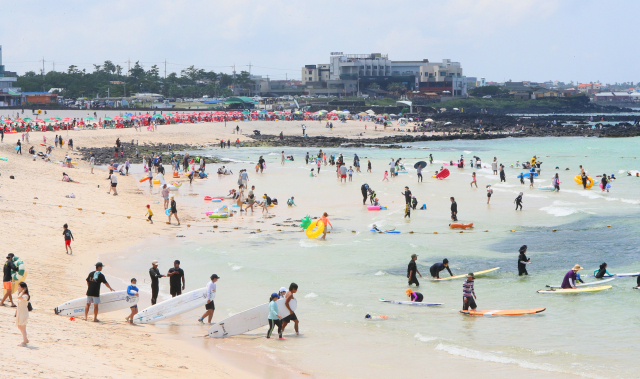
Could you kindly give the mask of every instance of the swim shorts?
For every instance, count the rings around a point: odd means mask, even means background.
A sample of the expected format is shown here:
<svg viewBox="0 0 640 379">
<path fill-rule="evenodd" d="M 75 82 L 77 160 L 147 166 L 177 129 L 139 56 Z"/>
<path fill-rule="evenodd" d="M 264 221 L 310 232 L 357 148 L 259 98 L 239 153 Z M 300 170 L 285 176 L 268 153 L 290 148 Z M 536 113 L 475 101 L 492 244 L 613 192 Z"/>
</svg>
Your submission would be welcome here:
<svg viewBox="0 0 640 379">
<path fill-rule="evenodd" d="M 473 311 L 473 309 L 477 308 L 477 306 L 473 297 L 467 297 L 467 302 L 464 302 L 464 297 L 463 300 L 463 310 L 469 310 L 470 307 Z"/>
<path fill-rule="evenodd" d="M 290 322 L 298 319 L 295 313 L 291 313 L 291 314 L 287 316 L 282 319 L 283 322 Z"/>
<path fill-rule="evenodd" d="M 341 178 L 346 178 L 347 175 L 345 174 L 346 175 L 341 175 Z"/>
<path fill-rule="evenodd" d="M 6 289 L 11 290 L 12 288 L 12 282 L 10 281 L 6 281 L 8 282 L 3 282 L 3 288 Z"/>
<path fill-rule="evenodd" d="M 71 240 L 65 240 L 65 244 L 66 246 L 70 246 L 71 242 Z"/>
<path fill-rule="evenodd" d="M 176 296 L 181 295 L 181 287 L 171 287 L 170 289 L 170 293 L 172 296 Z"/>
<path fill-rule="evenodd" d="M 87 296 L 87 304 L 100 304 L 100 297 Z"/>
<path fill-rule="evenodd" d="M 205 307 L 206 310 L 215 310 L 215 307 L 213 299 L 211 302 L 206 304 Z"/>
<path fill-rule="evenodd" d="M 117 185 L 117 183 L 111 183 L 111 187 L 115 188 Z"/>
</svg>

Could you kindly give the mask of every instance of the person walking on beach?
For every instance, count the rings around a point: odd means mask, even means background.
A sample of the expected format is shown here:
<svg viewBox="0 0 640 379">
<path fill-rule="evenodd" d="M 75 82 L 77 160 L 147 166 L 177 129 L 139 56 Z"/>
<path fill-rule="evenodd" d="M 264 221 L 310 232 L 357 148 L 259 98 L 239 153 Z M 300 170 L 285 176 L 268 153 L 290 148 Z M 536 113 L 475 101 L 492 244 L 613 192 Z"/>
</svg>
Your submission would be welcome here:
<svg viewBox="0 0 640 379">
<path fill-rule="evenodd" d="M 13 262 L 14 255 L 13 253 L 9 253 L 6 258 L 7 259 L 4 265 L 3 270 L 3 283 L 4 293 L 0 306 L 5 306 L 4 302 L 8 298 L 11 304 L 11 307 L 16 307 L 13 301 L 12 296 L 12 273 L 18 271 L 18 269 Z"/>
<path fill-rule="evenodd" d="M 457 204 L 454 198 L 455 197 L 450 197 L 451 205 L 451 217 L 452 221 L 458 221 L 457 216 Z"/>
<path fill-rule="evenodd" d="M 158 268 L 158 261 L 153 259 L 152 264 L 152 268 L 149 269 L 149 273 L 151 281 L 151 291 L 152 289 L 151 298 L 151 304 L 154 305 L 156 304 L 159 291 L 159 279 L 166 276 L 161 274 Z"/>
<path fill-rule="evenodd" d="M 216 290 L 217 286 L 216 283 L 219 278 L 218 274 L 214 274 L 210 276 L 211 281 L 207 283 L 206 287 L 207 301 L 205 305 L 205 313 L 197 321 L 204 324 L 204 318 L 207 317 L 208 319 L 208 323 L 211 324 L 212 319 L 215 308 L 214 299 L 216 295 Z"/>
<path fill-rule="evenodd" d="M 250 208 L 253 214 L 254 209 L 253 206 L 255 202 L 255 196 L 254 194 L 255 186 L 252 186 L 250 191 L 248 192 L 247 201 L 247 206 L 245 209 L 245 214 Z"/>
<path fill-rule="evenodd" d="M 128 286 L 126 291 L 129 296 L 139 296 L 139 290 L 137 286 L 136 287 L 137 280 L 134 278 L 131 279 L 131 284 Z M 134 305 L 130 307 L 131 312 L 129 316 L 124 320 L 128 321 L 131 324 L 133 324 L 133 317 L 138 313 L 138 309 L 137 304 Z"/>
<path fill-rule="evenodd" d="M 522 202 L 523 192 L 520 192 L 519 194 L 514 201 L 516 205 L 516 210 L 518 210 L 518 206 L 522 211 Z"/>
<path fill-rule="evenodd" d="M 297 283 L 291 283 L 289 287 L 289 291 L 286 292 L 285 297 L 285 306 L 290 314 L 282 319 L 282 328 L 283 334 L 286 327 L 290 322 L 294 321 L 294 329 L 297 335 L 299 335 L 299 322 L 295 313 L 290 307 L 290 301 L 294 299 L 293 294 L 297 293 L 298 287 Z"/>
<path fill-rule="evenodd" d="M 441 262 L 437 262 L 433 264 L 430 268 L 430 273 L 432 277 L 432 279 L 439 279 L 439 273 L 445 269 L 449 272 L 450 276 L 454 276 L 453 275 L 449 267 L 449 262 L 447 258 L 446 258 Z"/>
<path fill-rule="evenodd" d="M 491 203 L 490 202 L 491 197 L 493 193 L 493 189 L 492 189 L 490 184 L 486 186 L 487 190 L 487 204 Z"/>
<path fill-rule="evenodd" d="M 241 178 L 241 184 L 245 187 L 243 188 L 248 188 L 248 174 L 246 169 L 242 169 L 241 172 L 240 176 Z"/>
<path fill-rule="evenodd" d="M 117 181 L 117 177 L 116 173 L 112 170 L 112 172 L 110 176 L 110 188 L 108 192 L 109 195 L 111 192 L 111 188 L 114 191 L 113 196 L 117 196 L 117 190 L 116 188 L 118 183 Z"/>
<path fill-rule="evenodd" d="M 98 318 L 100 299 L 100 291 L 101 283 L 104 283 L 112 292 L 116 292 L 111 287 L 104 276 L 102 272 L 101 272 L 104 266 L 101 262 L 97 262 L 95 265 L 96 270 L 89 273 L 88 277 L 86 279 L 87 284 L 88 288 L 86 293 L 87 299 L 87 303 L 85 307 L 85 315 L 84 320 L 87 321 L 89 310 L 92 303 L 94 307 L 94 322 L 99 322 Z"/>
<path fill-rule="evenodd" d="M 72 255 L 71 240 L 75 241 L 75 240 L 71 232 L 68 228 L 68 224 L 65 223 L 63 226 L 63 233 L 65 244 L 66 253 Z"/>
<path fill-rule="evenodd" d="M 500 167 L 500 182 L 506 182 L 506 176 L 504 170 L 504 165 L 501 164 Z"/>
<path fill-rule="evenodd" d="M 95 161 L 95 156 L 92 152 L 91 156 L 89 164 L 90 163 L 91 174 L 94 174 L 93 169 L 94 171 Z"/>
<path fill-rule="evenodd" d="M 340 183 L 344 179 L 345 184 L 347 181 L 347 171 L 346 165 L 342 164 L 343 165 L 339 166 L 340 178 Z"/>
<path fill-rule="evenodd" d="M 474 171 L 472 174 L 472 182 L 470 184 L 471 189 L 475 183 L 476 188 L 478 188 L 476 178 L 476 174 Z"/>
<path fill-rule="evenodd" d="M 171 216 L 174 216 L 178 223 L 177 226 L 180 226 L 180 221 L 177 215 L 177 206 L 173 196 L 171 196 L 170 207 L 169 220 L 167 223 L 167 224 L 171 224 Z"/>
<path fill-rule="evenodd" d="M 21 139 L 18 139 L 17 144 L 16 154 L 18 154 L 22 155 L 22 144 L 20 140 Z"/>
<path fill-rule="evenodd" d="M 411 256 L 411 260 L 408 265 L 407 271 L 408 285 L 415 284 L 418 288 L 420 284 L 417 278 L 416 274 L 420 275 L 421 278 L 422 276 L 417 267 L 416 260 L 417 262 L 417 254 L 412 254 Z"/>
<path fill-rule="evenodd" d="M 281 165 L 284 165 L 285 163 L 285 158 L 284 151 L 281 151 Z"/>
<path fill-rule="evenodd" d="M 147 221 L 151 222 L 150 223 L 150 224 L 154 224 L 153 223 L 152 219 L 153 213 L 150 208 L 150 205 L 148 204 L 146 205 L 147 211 L 147 212 L 145 216 L 147 216 Z"/>
<path fill-rule="evenodd" d="M 16 321 L 16 325 L 20 331 L 23 337 L 23 341 L 20 346 L 26 347 L 29 342 L 27 335 L 26 327 L 29 317 L 29 306 L 30 296 L 27 284 L 28 283 L 22 282 L 19 285 L 17 300 L 17 307 L 15 315 Z"/>
<path fill-rule="evenodd" d="M 522 245 L 520 249 L 519 248 L 518 267 L 518 275 L 520 276 L 524 275 L 528 275 L 527 268 L 526 270 L 526 265 L 530 264 L 531 263 L 530 258 L 527 258 L 526 254 L 525 254 L 527 250 L 527 245 Z"/>
<path fill-rule="evenodd" d="M 167 186 L 167 184 L 164 184 L 161 191 L 161 195 L 164 201 L 164 204 L 163 204 L 165 211 L 169 206 L 169 190 Z"/>
<path fill-rule="evenodd" d="M 170 294 L 174 297 L 179 296 L 185 288 L 185 282 L 184 271 L 180 267 L 180 261 L 175 259 L 173 268 L 169 269 L 168 273 L 166 276 L 170 278 Z"/>
<path fill-rule="evenodd" d="M 327 225 L 331 226 L 332 230 L 333 228 L 333 227 L 328 218 L 328 213 L 326 212 L 324 212 L 322 217 L 321 217 L 319 221 L 320 221 L 323 223 L 324 227 L 323 234 L 321 238 L 322 240 L 326 240 L 326 236 L 328 228 L 327 229 Z M 317 226 L 317 221 L 316 224 Z"/>
<path fill-rule="evenodd" d="M 269 329 L 266 338 L 270 339 L 274 328 L 277 326 L 278 330 L 279 339 L 283 339 L 282 334 L 282 317 L 279 315 L 278 306 L 276 302 L 279 297 L 278 293 L 272 293 L 270 297 L 269 310 L 268 320 L 269 324 Z"/>
<path fill-rule="evenodd" d="M 497 168 L 498 170 L 497 157 L 494 157 L 494 159 L 492 163 L 491 164 L 492 170 L 494 175 L 497 175 L 498 173 Z"/>
<path fill-rule="evenodd" d="M 475 278 L 473 273 L 467 273 L 467 280 L 463 284 L 463 310 L 468 311 L 470 307 L 472 311 L 475 311 L 477 307 L 475 300 L 477 298 L 474 289 L 474 280 Z"/>
<path fill-rule="evenodd" d="M 368 162 L 367 167 L 368 165 L 367 172 L 370 173 L 371 173 L 371 163 L 369 159 Z"/>
</svg>

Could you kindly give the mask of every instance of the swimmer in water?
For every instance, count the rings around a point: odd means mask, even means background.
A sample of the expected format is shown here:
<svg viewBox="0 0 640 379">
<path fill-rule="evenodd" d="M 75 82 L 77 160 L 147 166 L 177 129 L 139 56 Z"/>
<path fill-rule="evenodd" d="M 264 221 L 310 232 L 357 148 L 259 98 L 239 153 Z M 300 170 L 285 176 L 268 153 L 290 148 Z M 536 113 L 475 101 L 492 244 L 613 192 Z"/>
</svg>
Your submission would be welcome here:
<svg viewBox="0 0 640 379">
<path fill-rule="evenodd" d="M 395 228 L 389 230 L 385 230 L 383 231 L 379 229 L 378 228 L 375 224 L 373 224 L 372 229 L 373 230 L 377 232 L 378 233 L 384 233 L 392 231 L 394 231 L 397 229 Z"/>
</svg>

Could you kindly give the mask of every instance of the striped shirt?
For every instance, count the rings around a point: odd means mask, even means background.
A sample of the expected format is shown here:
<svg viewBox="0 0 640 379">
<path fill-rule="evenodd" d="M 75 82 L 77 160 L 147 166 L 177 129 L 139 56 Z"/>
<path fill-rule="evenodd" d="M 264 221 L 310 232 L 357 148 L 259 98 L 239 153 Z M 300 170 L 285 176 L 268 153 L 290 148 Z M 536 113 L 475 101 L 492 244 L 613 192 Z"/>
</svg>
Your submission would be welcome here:
<svg viewBox="0 0 640 379">
<path fill-rule="evenodd" d="M 474 287 L 474 281 L 472 280 L 466 280 L 463 284 L 463 297 L 467 297 L 470 298 L 474 296 L 475 296 Z"/>
</svg>

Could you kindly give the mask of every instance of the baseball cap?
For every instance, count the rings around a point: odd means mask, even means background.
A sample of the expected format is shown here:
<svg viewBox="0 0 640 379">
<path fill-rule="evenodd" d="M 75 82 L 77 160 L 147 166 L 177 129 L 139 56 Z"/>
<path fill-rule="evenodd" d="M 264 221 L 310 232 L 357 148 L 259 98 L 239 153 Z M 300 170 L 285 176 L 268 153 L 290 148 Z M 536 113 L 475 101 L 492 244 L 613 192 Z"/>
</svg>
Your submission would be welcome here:
<svg viewBox="0 0 640 379">
<path fill-rule="evenodd" d="M 285 292 L 288 290 L 284 287 L 281 287 L 279 291 L 280 292 Z"/>
<path fill-rule="evenodd" d="M 9 258 L 13 258 L 14 256 L 14 254 L 13 253 L 9 253 L 6 258 L 9 259 Z"/>
<path fill-rule="evenodd" d="M 275 297 L 280 298 L 279 294 L 277 293 L 272 293 L 271 296 L 271 298 Z"/>
<path fill-rule="evenodd" d="M 153 260 L 152 263 L 152 265 L 158 265 L 158 260 Z"/>
<path fill-rule="evenodd" d="M 412 253 L 411 258 L 414 258 L 418 256 L 417 254 L 413 254 Z"/>
<path fill-rule="evenodd" d="M 95 267 L 104 267 L 103 263 L 101 262 L 97 262 L 95 265 Z"/>
<path fill-rule="evenodd" d="M 221 278 L 216 274 L 212 274 L 214 275 L 211 275 L 210 279 L 217 279 Z"/>
</svg>

